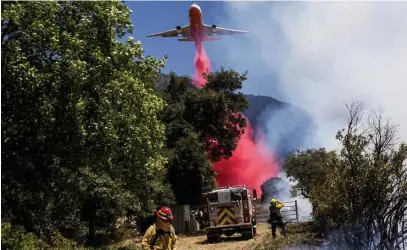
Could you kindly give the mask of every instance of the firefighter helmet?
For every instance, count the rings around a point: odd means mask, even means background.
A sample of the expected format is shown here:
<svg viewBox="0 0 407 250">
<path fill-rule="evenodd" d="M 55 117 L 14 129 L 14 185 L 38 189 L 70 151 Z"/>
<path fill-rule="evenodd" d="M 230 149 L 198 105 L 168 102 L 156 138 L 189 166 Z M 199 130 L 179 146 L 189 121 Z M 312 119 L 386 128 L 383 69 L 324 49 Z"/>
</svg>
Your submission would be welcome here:
<svg viewBox="0 0 407 250">
<path fill-rule="evenodd" d="M 172 221 L 173 219 L 173 217 L 171 209 L 167 207 L 162 207 L 161 209 L 156 212 L 156 215 L 161 219 L 167 221 Z"/>
</svg>

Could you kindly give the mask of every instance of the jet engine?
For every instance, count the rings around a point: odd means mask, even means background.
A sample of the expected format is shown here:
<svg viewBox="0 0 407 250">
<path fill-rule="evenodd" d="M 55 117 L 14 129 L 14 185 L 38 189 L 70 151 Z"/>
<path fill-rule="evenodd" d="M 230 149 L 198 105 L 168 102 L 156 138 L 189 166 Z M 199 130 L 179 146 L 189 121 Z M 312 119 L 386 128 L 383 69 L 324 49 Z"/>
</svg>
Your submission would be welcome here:
<svg viewBox="0 0 407 250">
<path fill-rule="evenodd" d="M 217 26 L 216 25 L 212 25 L 211 28 L 212 28 L 212 32 L 215 33 L 217 32 Z"/>
<path fill-rule="evenodd" d="M 181 26 L 177 26 L 176 29 L 176 30 L 179 35 L 182 31 L 182 30 Z"/>
</svg>

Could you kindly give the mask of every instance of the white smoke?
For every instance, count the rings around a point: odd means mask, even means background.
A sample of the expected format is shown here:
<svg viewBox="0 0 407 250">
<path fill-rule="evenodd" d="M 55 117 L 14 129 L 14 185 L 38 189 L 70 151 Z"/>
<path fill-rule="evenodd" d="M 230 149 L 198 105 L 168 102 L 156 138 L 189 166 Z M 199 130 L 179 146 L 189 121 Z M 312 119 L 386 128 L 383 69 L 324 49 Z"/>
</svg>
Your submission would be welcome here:
<svg viewBox="0 0 407 250">
<path fill-rule="evenodd" d="M 283 200 L 290 201 L 295 200 L 297 201 L 297 205 L 299 221 L 306 221 L 310 220 L 312 211 L 312 207 L 308 199 L 303 198 L 301 195 L 296 196 L 292 196 L 290 192 L 287 190 L 289 192 L 280 192 L 284 194 Z M 290 182 L 285 173 L 281 172 L 278 176 L 280 178 L 289 183 L 291 187 L 294 183 Z"/>
<path fill-rule="evenodd" d="M 218 17 L 218 23 L 228 27 L 249 30 L 249 34 L 243 36 L 239 35 L 225 38 L 211 48 L 211 58 L 239 71 L 249 70 L 248 80 L 243 88 L 246 93 L 270 96 L 293 104 L 309 112 L 316 125 L 315 133 L 307 136 L 307 140 L 301 143 L 301 147 L 325 147 L 332 150 L 339 145 L 335 138 L 336 132 L 347 124 L 348 114 L 344 104 L 355 99 L 363 101 L 368 109 L 382 108 L 385 116 L 390 116 L 393 122 L 399 125 L 400 140 L 407 141 L 407 2 L 384 2 L 225 2 L 225 16 Z M 268 142 L 280 140 L 282 136 L 293 131 L 293 125 L 273 127 L 266 136 Z M 302 214 L 310 214 L 311 206 L 305 201 L 297 207 L 307 210 Z M 270 114 L 267 125 L 274 124 L 273 119 L 278 119 Z M 278 117 L 284 116 L 284 112 L 278 111 Z"/>
<path fill-rule="evenodd" d="M 251 31 L 243 38 L 237 35 L 227 41 L 218 44 L 222 52 L 217 54 L 226 56 L 232 67 L 243 70 L 248 68 L 249 78 L 244 89 L 256 94 L 275 96 L 270 90 L 277 88 L 282 92 L 281 98 L 306 110 L 311 113 L 317 125 L 317 130 L 310 144 L 331 148 L 336 147 L 335 132 L 346 124 L 348 118 L 344 103 L 353 99 L 364 100 L 368 108 L 382 108 L 386 116 L 390 116 L 395 123 L 400 125 L 400 135 L 402 140 L 407 140 L 407 21 L 407 2 L 249 2 L 225 2 L 226 17 L 220 17 L 219 21 L 237 28 Z M 277 78 L 275 82 L 258 82 L 250 80 L 269 75 L 271 72 Z M 249 74 L 254 71 L 256 76 Z"/>
<path fill-rule="evenodd" d="M 285 205 L 282 209 L 283 220 L 288 221 L 292 221 L 296 219 L 296 215 L 298 215 L 298 221 L 308 221 L 311 219 L 312 207 L 308 199 L 306 199 L 301 196 L 292 196 L 290 191 L 290 187 L 295 184 L 288 179 L 285 173 L 281 172 L 277 177 L 267 181 L 263 186 L 265 190 L 264 195 L 263 205 L 268 206 L 271 198 L 275 198 L 283 202 Z M 294 206 L 297 205 L 297 207 Z"/>
</svg>

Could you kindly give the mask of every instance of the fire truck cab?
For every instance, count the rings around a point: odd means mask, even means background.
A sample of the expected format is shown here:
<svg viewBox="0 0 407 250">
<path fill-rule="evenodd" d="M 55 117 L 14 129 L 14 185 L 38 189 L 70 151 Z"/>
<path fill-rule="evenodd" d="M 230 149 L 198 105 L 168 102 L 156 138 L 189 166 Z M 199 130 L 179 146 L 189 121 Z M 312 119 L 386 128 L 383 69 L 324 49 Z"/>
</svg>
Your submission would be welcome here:
<svg viewBox="0 0 407 250">
<path fill-rule="evenodd" d="M 229 237 L 236 233 L 240 233 L 244 237 L 249 239 L 253 238 L 256 233 L 256 229 L 257 225 L 256 220 L 255 205 L 254 203 L 257 199 L 257 193 L 255 189 L 253 189 L 253 196 L 251 193 L 251 189 L 247 188 L 243 185 L 237 186 L 221 187 L 213 191 L 202 194 L 203 210 L 204 219 L 209 222 L 209 226 L 205 228 L 208 240 L 208 242 L 218 242 L 223 234 Z"/>
</svg>

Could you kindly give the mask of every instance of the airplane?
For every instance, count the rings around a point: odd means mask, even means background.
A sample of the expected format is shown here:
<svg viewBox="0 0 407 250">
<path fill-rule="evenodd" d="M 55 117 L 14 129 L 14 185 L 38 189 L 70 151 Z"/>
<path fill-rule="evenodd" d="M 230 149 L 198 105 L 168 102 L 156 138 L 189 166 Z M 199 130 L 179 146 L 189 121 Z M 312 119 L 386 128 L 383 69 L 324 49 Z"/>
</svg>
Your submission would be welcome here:
<svg viewBox="0 0 407 250">
<path fill-rule="evenodd" d="M 203 23 L 203 18 L 201 9 L 199 5 L 193 2 L 189 9 L 189 18 L 190 22 L 189 25 L 183 26 L 176 26 L 176 29 L 149 35 L 146 37 L 151 37 L 160 36 L 165 38 L 170 37 L 178 37 L 181 33 L 182 37 L 176 40 L 181 41 L 193 41 L 198 42 L 214 40 L 218 40 L 221 39 L 217 37 L 213 37 L 214 34 L 221 35 L 230 35 L 238 33 L 248 33 L 248 31 L 230 29 L 218 27 L 215 25 L 208 25 Z"/>
</svg>

